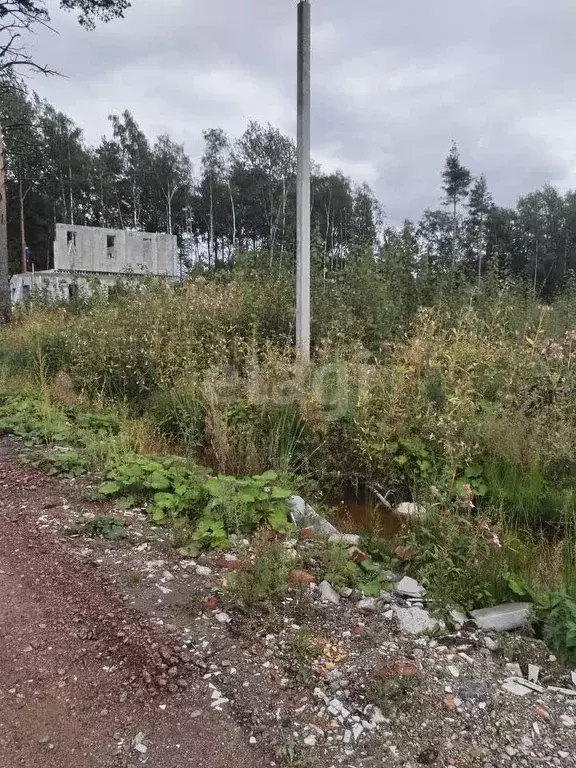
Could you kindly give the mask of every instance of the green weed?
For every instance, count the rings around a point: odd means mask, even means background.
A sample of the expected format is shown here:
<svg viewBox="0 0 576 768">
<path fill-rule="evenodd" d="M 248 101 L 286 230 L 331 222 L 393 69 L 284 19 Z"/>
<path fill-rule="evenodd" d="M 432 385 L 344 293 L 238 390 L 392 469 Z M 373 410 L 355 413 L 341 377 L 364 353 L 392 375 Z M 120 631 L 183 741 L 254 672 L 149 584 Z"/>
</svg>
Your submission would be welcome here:
<svg viewBox="0 0 576 768">
<path fill-rule="evenodd" d="M 256 538 L 254 545 L 256 555 L 253 561 L 244 561 L 242 567 L 230 581 L 230 594 L 235 600 L 244 605 L 250 605 L 264 601 L 282 594 L 288 589 L 288 578 L 290 570 L 294 567 L 294 561 L 289 559 L 286 551 L 281 542 L 271 541 L 263 533 L 260 538 Z"/>
<path fill-rule="evenodd" d="M 70 531 L 90 537 L 103 538 L 110 540 L 118 540 L 125 537 L 125 526 L 124 521 L 121 517 L 115 516 L 98 516 L 80 523 Z"/>
</svg>

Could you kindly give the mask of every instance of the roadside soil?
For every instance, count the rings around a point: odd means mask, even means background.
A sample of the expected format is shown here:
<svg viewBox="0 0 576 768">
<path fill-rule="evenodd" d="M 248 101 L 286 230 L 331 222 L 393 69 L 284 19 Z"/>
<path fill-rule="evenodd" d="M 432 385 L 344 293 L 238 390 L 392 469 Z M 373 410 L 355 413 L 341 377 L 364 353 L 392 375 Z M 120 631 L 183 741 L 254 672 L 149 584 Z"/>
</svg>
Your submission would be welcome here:
<svg viewBox="0 0 576 768">
<path fill-rule="evenodd" d="M 254 542 L 236 540 L 234 552 L 202 554 L 194 559 L 172 547 L 169 530 L 151 526 L 142 510 L 116 512 L 111 505 L 87 501 L 90 481 L 54 479 L 18 460 L 24 444 L 12 438 L 0 438 L 0 768 L 186 768 L 259 768 L 263 766 L 306 768 L 418 768 L 423 765 L 459 768 L 576 768 L 576 680 L 541 641 L 521 634 L 482 633 L 468 622 L 459 627 L 439 624 L 434 632 L 413 636 L 400 625 L 399 614 L 411 607 L 399 594 L 385 594 L 364 608 L 357 594 L 334 596 L 338 604 L 323 602 L 320 587 L 305 583 L 263 604 L 244 608 L 229 591 L 230 576 L 254 555 Z M 76 525 L 94 516 L 122 515 L 126 536 L 117 541 L 81 536 Z M 537 666 L 540 685 L 514 692 L 506 681 L 526 675 Z M 314 552 L 314 543 L 303 537 L 282 543 L 297 561 L 298 553 Z"/>
<path fill-rule="evenodd" d="M 0 440 L 0 768 L 68 768 L 124 768 L 144 764 L 157 768 L 181 768 L 185 766 L 254 768 L 271 764 L 264 745 L 252 746 L 231 716 L 210 708 L 210 697 L 197 668 L 189 662 L 177 634 L 150 621 L 150 617 L 132 605 L 109 574 L 95 562 L 84 559 L 51 519 L 55 512 L 95 509 L 80 499 L 72 484 L 51 479 L 18 463 L 11 440 Z M 170 669 L 170 691 L 167 684 L 155 684 Z"/>
</svg>

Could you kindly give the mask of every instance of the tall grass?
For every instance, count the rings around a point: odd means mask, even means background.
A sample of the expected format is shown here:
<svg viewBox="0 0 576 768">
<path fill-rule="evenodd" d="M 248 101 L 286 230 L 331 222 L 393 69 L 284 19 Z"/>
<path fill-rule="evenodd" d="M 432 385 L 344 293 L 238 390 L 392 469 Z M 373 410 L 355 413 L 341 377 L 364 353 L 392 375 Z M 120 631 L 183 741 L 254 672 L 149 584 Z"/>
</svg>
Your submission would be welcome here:
<svg viewBox="0 0 576 768">
<path fill-rule="evenodd" d="M 45 305 L 20 313 L 14 326 L 0 331 L 0 370 L 11 376 L 32 376 L 42 390 L 64 370 L 72 392 L 91 401 L 119 403 L 150 424 L 160 439 L 179 451 L 207 462 L 220 472 L 251 474 L 273 466 L 312 477 L 326 489 L 362 486 L 377 482 L 391 491 L 391 500 L 455 498 L 469 479 L 477 506 L 506 517 L 517 526 L 559 528 L 567 515 L 573 515 L 576 430 L 576 336 L 570 311 L 576 304 L 573 295 L 561 296 L 554 307 L 541 306 L 518 287 L 489 278 L 481 290 L 462 287 L 423 307 L 363 264 L 330 282 L 315 278 L 314 364 L 309 371 L 298 371 L 293 364 L 291 333 L 293 329 L 293 276 L 280 274 L 269 280 L 247 268 L 215 279 L 195 278 L 176 288 L 152 280 L 145 288 L 123 291 L 110 303 L 99 297 L 82 311 Z"/>
</svg>

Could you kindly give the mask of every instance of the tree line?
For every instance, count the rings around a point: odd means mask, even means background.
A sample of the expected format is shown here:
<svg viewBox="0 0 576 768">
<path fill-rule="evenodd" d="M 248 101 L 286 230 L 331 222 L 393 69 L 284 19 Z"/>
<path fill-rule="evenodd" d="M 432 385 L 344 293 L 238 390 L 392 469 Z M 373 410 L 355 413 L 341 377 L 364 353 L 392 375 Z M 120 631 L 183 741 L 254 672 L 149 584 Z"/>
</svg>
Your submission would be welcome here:
<svg viewBox="0 0 576 768">
<path fill-rule="evenodd" d="M 562 289 L 576 272 L 576 193 L 572 191 L 563 194 L 549 185 L 521 197 L 514 208 L 499 207 L 494 201 L 484 175 L 474 178 L 470 170 L 462 164 L 457 147 L 453 142 L 441 175 L 444 197 L 442 209 L 427 209 L 418 223 L 406 221 L 401 232 L 389 232 L 389 243 L 401 243 L 416 271 L 429 275 L 450 274 L 457 271 L 470 279 L 481 280 L 486 271 L 495 271 L 523 280 L 535 295 L 550 296 Z"/>
<path fill-rule="evenodd" d="M 55 223 L 169 232 L 178 236 L 183 265 L 200 264 L 209 269 L 231 268 L 239 254 L 254 251 L 269 267 L 292 268 L 295 253 L 296 149 L 293 139 L 272 126 L 251 121 L 242 135 L 234 140 L 218 127 L 203 132 L 204 150 L 197 169 L 183 147 L 166 134 L 150 142 L 130 112 L 110 116 L 110 131 L 97 146 L 87 146 L 80 127 L 16 79 L 5 80 L 0 91 L 0 121 L 4 125 L 10 267 L 12 274 L 24 269 L 26 245 L 33 251 L 37 268 L 51 268 Z M 355 184 L 341 173 L 325 173 L 315 164 L 312 177 L 312 223 L 314 264 L 326 274 L 341 271 L 367 252 L 377 258 L 400 259 L 410 273 L 433 278 L 464 273 L 469 280 L 480 280 L 487 271 L 495 269 L 525 280 L 535 294 L 547 296 L 561 289 L 576 268 L 576 192 L 563 194 L 549 186 L 521 197 L 513 209 L 496 205 L 483 175 L 476 178 L 462 162 L 456 144 L 452 145 L 441 174 L 442 207 L 426 210 L 418 221 L 406 220 L 401 228 L 386 227 L 382 207 L 367 184 Z"/>
<path fill-rule="evenodd" d="M 0 92 L 0 117 L 5 127 L 7 190 L 9 204 L 8 229 L 11 270 L 19 272 L 26 244 L 34 251 L 39 267 L 51 267 L 51 249 L 56 221 L 70 224 L 169 232 L 178 236 L 185 261 L 201 261 L 214 268 L 233 263 L 238 252 L 265 250 L 271 263 L 288 264 L 295 248 L 295 220 L 296 148 L 293 140 L 272 126 L 251 121 L 242 136 L 232 141 L 221 128 L 204 131 L 204 150 L 197 173 L 183 147 L 164 134 L 151 143 L 129 112 L 110 116 L 110 133 L 95 147 L 86 146 L 81 130 L 70 118 L 31 92 L 20 81 Z M 318 246 L 322 249 L 326 270 L 342 263 L 353 248 L 374 243 L 379 223 L 379 207 L 368 185 L 355 185 L 341 173 L 325 174 L 316 166 L 313 175 L 313 220 Z"/>
</svg>

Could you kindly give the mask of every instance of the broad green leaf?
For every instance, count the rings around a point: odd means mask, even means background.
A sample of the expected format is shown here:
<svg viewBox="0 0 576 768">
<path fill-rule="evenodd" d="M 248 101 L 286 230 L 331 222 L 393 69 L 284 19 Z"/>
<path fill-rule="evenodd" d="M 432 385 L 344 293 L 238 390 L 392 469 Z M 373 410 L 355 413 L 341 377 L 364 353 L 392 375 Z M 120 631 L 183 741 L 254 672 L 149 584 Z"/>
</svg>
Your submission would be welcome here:
<svg viewBox="0 0 576 768">
<path fill-rule="evenodd" d="M 161 492 L 154 495 L 154 502 L 157 507 L 167 510 L 174 508 L 176 505 L 176 499 L 174 495 L 170 493 Z"/>
<path fill-rule="evenodd" d="M 268 523 L 272 529 L 278 532 L 284 532 L 293 528 L 288 521 L 286 511 L 277 508 L 268 515 Z"/>
<path fill-rule="evenodd" d="M 230 478 L 222 477 L 210 478 L 205 484 L 205 489 L 212 497 L 220 497 L 229 495 L 231 488 Z"/>
<path fill-rule="evenodd" d="M 124 496 L 116 499 L 115 503 L 115 507 L 120 510 L 128 510 L 134 508 L 136 505 L 136 501 L 134 497 L 130 496 Z"/>
<path fill-rule="evenodd" d="M 243 490 L 238 496 L 238 500 L 242 503 L 251 503 L 255 502 L 258 496 L 258 491 Z"/>
<path fill-rule="evenodd" d="M 368 597 L 379 597 L 381 589 L 381 583 L 379 579 L 374 579 L 374 580 L 361 584 L 360 588 L 364 595 Z"/>
<path fill-rule="evenodd" d="M 100 485 L 99 492 L 103 495 L 111 496 L 117 493 L 121 490 L 121 486 L 118 482 L 109 481 Z"/>
<path fill-rule="evenodd" d="M 292 496 L 292 492 L 286 489 L 281 488 L 277 487 L 272 487 L 271 498 L 279 500 L 288 498 Z"/>
<path fill-rule="evenodd" d="M 196 557 L 200 554 L 201 550 L 200 546 L 196 542 L 192 542 L 185 547 L 180 548 L 178 551 L 178 555 L 185 557 L 192 557 L 192 558 Z"/>
<path fill-rule="evenodd" d="M 151 488 L 157 490 L 168 490 L 171 486 L 170 480 L 163 472 L 159 471 L 154 471 L 148 480 L 147 485 Z"/>
<path fill-rule="evenodd" d="M 165 521 L 166 517 L 165 511 L 156 507 L 152 507 L 150 510 L 151 514 L 151 519 L 155 522 L 159 523 Z"/>
<path fill-rule="evenodd" d="M 278 478 L 278 473 L 272 470 L 268 470 L 268 471 L 261 475 L 252 476 L 254 480 L 260 483 L 270 483 L 275 482 Z"/>
</svg>

